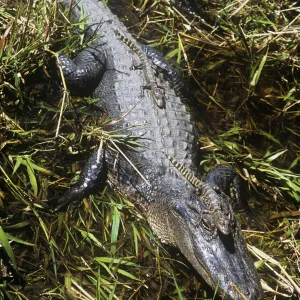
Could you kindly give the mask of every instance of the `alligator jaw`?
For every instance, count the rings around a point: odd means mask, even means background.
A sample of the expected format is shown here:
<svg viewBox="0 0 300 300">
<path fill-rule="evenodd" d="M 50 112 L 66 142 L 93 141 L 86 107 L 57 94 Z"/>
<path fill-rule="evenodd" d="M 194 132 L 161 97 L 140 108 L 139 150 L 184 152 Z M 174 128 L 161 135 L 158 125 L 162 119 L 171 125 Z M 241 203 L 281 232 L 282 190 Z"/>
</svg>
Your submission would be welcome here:
<svg viewBox="0 0 300 300">
<path fill-rule="evenodd" d="M 211 241 L 206 241 L 201 237 L 194 233 L 194 240 L 192 241 L 194 250 L 193 252 L 194 258 L 197 262 L 195 266 L 197 270 L 210 284 L 214 288 L 218 289 L 218 293 L 223 295 L 229 299 L 247 299 L 252 300 L 263 299 L 259 280 L 256 275 L 256 271 L 251 260 L 248 256 L 247 250 L 243 238 L 239 232 L 235 237 L 226 236 L 219 232 Z"/>
<path fill-rule="evenodd" d="M 153 205 L 148 213 L 148 220 L 154 232 L 162 239 L 168 243 L 176 246 L 189 261 L 196 270 L 213 289 L 217 289 L 218 294 L 225 296 L 226 299 L 245 300 L 259 300 L 263 299 L 263 294 L 257 272 L 249 255 L 241 230 L 236 220 L 232 233 L 226 235 L 218 231 L 212 211 L 208 211 L 205 205 L 198 196 L 187 191 L 182 193 L 182 198 L 178 200 L 178 196 L 172 200 L 166 201 L 164 209 L 162 210 L 163 205 Z M 235 216 L 230 205 L 231 214 Z"/>
<path fill-rule="evenodd" d="M 245 299 L 254 300 L 263 299 L 260 283 L 257 273 L 250 257 L 240 228 L 237 222 L 232 233 L 228 235 L 225 235 L 215 228 L 213 216 L 210 217 L 206 215 L 204 222 L 202 213 L 204 205 L 199 201 L 194 198 L 192 204 L 188 203 L 188 213 L 190 222 L 186 222 L 186 229 L 189 233 L 191 246 L 191 250 L 188 259 L 196 263 L 193 264 L 196 269 L 213 288 L 217 288 L 219 294 L 223 294 L 229 299 Z M 195 205 L 197 200 L 196 208 L 200 215 L 195 212 Z M 231 214 L 234 215 L 230 205 Z M 193 210 L 189 207 L 193 206 Z M 184 250 L 180 250 L 184 253 Z"/>
</svg>

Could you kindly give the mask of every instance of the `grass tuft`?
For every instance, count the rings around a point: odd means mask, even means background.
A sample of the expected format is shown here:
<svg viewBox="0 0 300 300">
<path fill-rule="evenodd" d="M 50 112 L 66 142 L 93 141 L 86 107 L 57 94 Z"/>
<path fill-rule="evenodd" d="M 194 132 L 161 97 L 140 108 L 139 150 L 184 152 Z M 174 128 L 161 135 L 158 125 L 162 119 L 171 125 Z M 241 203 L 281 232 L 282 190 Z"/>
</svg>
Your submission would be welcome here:
<svg viewBox="0 0 300 300">
<path fill-rule="evenodd" d="M 64 101 L 50 62 L 57 51 L 72 54 L 84 47 L 84 21 L 73 24 L 67 19 L 68 13 L 61 10 L 54 0 L 38 1 L 7 1 L 0 4 L 1 35 L 0 42 L 0 150 L 0 244 L 0 299 L 11 299 L 217 299 L 178 252 L 161 245 L 153 235 L 145 219 L 134 208 L 130 200 L 107 187 L 103 192 L 84 199 L 78 208 L 69 207 L 66 212 L 55 215 L 45 208 L 44 200 L 61 194 L 78 179 L 78 172 L 86 159 L 101 140 L 110 141 L 110 145 L 126 145 L 134 150 L 138 145 L 137 140 L 130 140 L 118 130 L 108 131 L 109 125 L 119 122 L 106 115 L 94 114 L 91 108 L 95 99 L 70 98 L 64 93 Z M 299 234 L 300 230 L 299 217 L 300 188 L 299 169 L 299 41 L 300 8 L 295 1 L 191 1 L 192 8 L 199 17 L 188 13 L 182 8 L 170 6 L 168 1 L 136 1 L 125 9 L 123 3 L 121 18 L 126 21 L 123 8 L 134 16 L 131 20 L 139 20 L 137 24 L 127 24 L 140 40 L 158 48 L 168 60 L 182 71 L 190 88 L 195 94 L 199 103 L 206 106 L 213 125 L 212 134 L 208 136 L 202 133 L 201 112 L 197 111 L 197 102 L 192 109 L 198 122 L 201 159 L 201 168 L 206 172 L 219 163 L 233 164 L 248 183 L 251 194 L 251 207 L 255 215 L 253 228 L 244 231 L 248 246 L 262 279 L 267 299 L 299 298 Z M 245 217 L 242 212 L 238 215 L 243 222 Z"/>
</svg>

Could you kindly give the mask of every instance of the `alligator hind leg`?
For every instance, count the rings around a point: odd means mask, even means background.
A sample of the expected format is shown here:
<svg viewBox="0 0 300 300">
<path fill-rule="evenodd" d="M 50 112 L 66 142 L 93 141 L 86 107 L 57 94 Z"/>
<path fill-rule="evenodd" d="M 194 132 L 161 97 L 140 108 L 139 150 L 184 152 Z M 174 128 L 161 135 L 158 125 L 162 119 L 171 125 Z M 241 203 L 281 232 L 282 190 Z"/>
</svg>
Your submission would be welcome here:
<svg viewBox="0 0 300 300">
<path fill-rule="evenodd" d="M 58 55 L 59 60 L 59 64 L 62 69 L 65 79 L 68 85 L 72 92 L 79 93 L 84 92 L 85 97 L 88 90 L 93 91 L 100 81 L 103 75 L 106 70 L 106 58 L 105 54 L 101 48 L 102 44 L 96 43 L 88 47 L 76 55 L 74 60 L 63 54 Z"/>
<path fill-rule="evenodd" d="M 101 190 L 104 186 L 107 179 L 107 175 L 108 169 L 107 165 L 105 149 L 101 148 L 94 152 L 88 160 L 81 172 L 78 182 L 74 185 L 58 199 L 57 206 L 54 211 L 58 211 L 71 203 L 80 201 L 80 200 L 98 190 Z"/>
<path fill-rule="evenodd" d="M 245 183 L 242 179 L 233 168 L 225 165 L 218 165 L 208 173 L 206 175 L 204 178 L 204 182 L 208 183 L 210 185 L 214 188 L 227 195 L 230 197 L 232 191 L 232 195 L 237 204 L 238 209 L 242 209 L 246 212 L 247 216 L 247 225 L 249 228 L 251 224 L 255 217 L 248 203 L 249 193 L 245 185 Z"/>
</svg>

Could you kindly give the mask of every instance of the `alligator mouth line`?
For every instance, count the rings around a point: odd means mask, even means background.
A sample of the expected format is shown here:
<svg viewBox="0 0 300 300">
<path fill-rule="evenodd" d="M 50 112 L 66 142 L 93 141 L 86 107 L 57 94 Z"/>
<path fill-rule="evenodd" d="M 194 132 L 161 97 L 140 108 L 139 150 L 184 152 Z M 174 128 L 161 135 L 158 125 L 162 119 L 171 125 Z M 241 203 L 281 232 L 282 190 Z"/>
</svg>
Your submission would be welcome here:
<svg viewBox="0 0 300 300">
<path fill-rule="evenodd" d="M 249 300 L 249 299 L 253 300 L 260 299 L 260 293 L 259 280 L 256 284 L 251 275 L 255 272 L 253 263 L 244 259 L 245 253 L 243 253 L 244 248 L 244 241 L 241 233 L 233 236 L 233 233 L 229 235 L 225 235 L 218 231 L 213 240 L 206 240 L 202 237 L 198 239 L 197 238 L 195 233 L 193 234 L 194 240 L 192 241 L 194 250 L 193 251 L 193 256 L 190 261 L 196 261 L 197 265 L 194 264 L 195 269 L 203 278 L 217 293 L 222 295 L 229 299 L 235 299 L 240 300 L 244 299 Z M 241 243 L 240 247 L 237 243 Z"/>
</svg>

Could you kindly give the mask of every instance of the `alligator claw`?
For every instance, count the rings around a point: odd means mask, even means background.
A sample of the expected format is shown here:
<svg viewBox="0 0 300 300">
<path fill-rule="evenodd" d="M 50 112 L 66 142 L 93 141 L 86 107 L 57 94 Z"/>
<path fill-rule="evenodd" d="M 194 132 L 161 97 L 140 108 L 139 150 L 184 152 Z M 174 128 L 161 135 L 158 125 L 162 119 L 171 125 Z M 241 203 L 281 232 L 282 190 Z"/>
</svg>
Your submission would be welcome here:
<svg viewBox="0 0 300 300">
<path fill-rule="evenodd" d="M 71 203 L 80 201 L 80 200 L 94 192 L 100 190 L 105 183 L 107 178 L 107 165 L 105 153 L 105 149 L 101 148 L 94 152 L 85 165 L 80 175 L 79 181 L 66 192 L 57 200 L 57 206 L 53 211 L 58 211 L 65 207 Z"/>
</svg>

